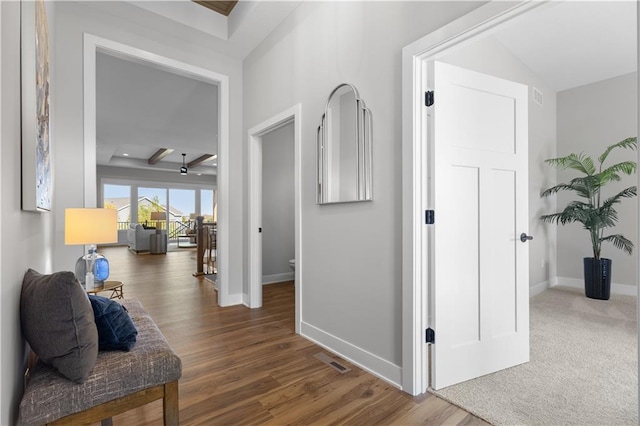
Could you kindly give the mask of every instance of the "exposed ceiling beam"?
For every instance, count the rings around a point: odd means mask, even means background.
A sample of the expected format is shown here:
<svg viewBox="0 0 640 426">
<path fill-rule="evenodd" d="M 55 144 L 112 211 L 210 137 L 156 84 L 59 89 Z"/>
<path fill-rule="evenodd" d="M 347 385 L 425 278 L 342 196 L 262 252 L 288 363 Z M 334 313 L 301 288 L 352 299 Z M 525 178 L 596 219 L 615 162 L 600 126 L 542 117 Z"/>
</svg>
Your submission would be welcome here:
<svg viewBox="0 0 640 426">
<path fill-rule="evenodd" d="M 187 165 L 190 169 L 197 166 L 209 160 L 211 160 L 217 158 L 217 155 L 208 154 L 204 154 L 194 160 L 190 161 Z"/>
<path fill-rule="evenodd" d="M 151 156 L 148 160 L 148 164 L 153 165 L 155 164 L 174 151 L 174 149 L 166 148 L 161 148 Z"/>
<path fill-rule="evenodd" d="M 216 12 L 228 17 L 238 1 L 239 0 L 232 0 L 228 1 L 224 0 L 215 0 L 211 1 L 197 0 L 192 0 L 196 3 Z"/>
</svg>

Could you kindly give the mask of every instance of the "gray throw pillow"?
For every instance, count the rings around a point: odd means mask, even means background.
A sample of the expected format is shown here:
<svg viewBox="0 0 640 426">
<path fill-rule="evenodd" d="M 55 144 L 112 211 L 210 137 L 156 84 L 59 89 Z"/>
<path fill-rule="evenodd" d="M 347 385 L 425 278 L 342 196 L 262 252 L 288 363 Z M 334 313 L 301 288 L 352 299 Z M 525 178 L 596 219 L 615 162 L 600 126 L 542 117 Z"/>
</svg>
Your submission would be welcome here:
<svg viewBox="0 0 640 426">
<path fill-rule="evenodd" d="M 74 382 L 81 383 L 87 379 L 96 361 L 98 352 L 98 335 L 92 307 L 85 292 L 72 272 L 59 272 L 49 275 L 44 275 L 30 269 L 24 274 L 20 303 L 20 313 L 22 330 L 25 338 L 33 350 L 42 361 L 55 367 L 60 373 Z"/>
</svg>

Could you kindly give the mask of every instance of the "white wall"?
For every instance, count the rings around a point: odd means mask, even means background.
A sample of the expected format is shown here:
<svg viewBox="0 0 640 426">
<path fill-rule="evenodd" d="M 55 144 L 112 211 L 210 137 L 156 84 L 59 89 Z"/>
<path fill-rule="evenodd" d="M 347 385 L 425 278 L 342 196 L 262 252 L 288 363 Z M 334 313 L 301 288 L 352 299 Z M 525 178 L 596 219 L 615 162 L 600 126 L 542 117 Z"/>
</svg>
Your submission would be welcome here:
<svg viewBox="0 0 640 426">
<path fill-rule="evenodd" d="M 401 241 L 401 48 L 482 4 L 474 2 L 304 2 L 244 61 L 244 127 L 248 129 L 296 103 L 302 104 L 301 182 L 302 192 L 301 296 L 302 333 L 393 382 L 399 383 L 402 358 Z M 316 130 L 328 96 L 337 85 L 344 82 L 353 83 L 373 115 L 373 202 L 316 206 Z"/>
<path fill-rule="evenodd" d="M 575 88 L 558 93 L 558 156 L 584 152 L 595 160 L 607 147 L 628 137 L 637 136 L 637 73 L 632 73 L 592 84 Z M 593 257 L 589 235 L 578 223 L 558 228 L 558 277 L 583 280 L 583 257 Z M 637 255 L 630 256 L 608 244 L 603 244 L 601 256 L 613 259 L 612 283 L 636 286 L 636 269 Z M 637 201 L 626 199 L 616 208 L 619 214 L 618 226 L 606 233 L 619 233 L 632 240 L 638 250 L 637 231 Z M 615 164 L 615 162 L 636 159 L 637 152 L 626 150 L 610 154 L 607 164 Z M 610 196 L 635 183 L 635 177 L 625 177 L 622 182 L 612 183 L 604 192 Z M 568 193 L 558 195 L 559 210 L 577 197 Z M 558 172 L 559 182 L 567 182 L 573 175 L 568 172 Z"/>
<path fill-rule="evenodd" d="M 52 272 L 53 230 L 55 213 L 34 213 L 21 211 L 21 160 L 20 149 L 21 137 L 20 104 L 20 2 L 0 2 L 0 57 L 2 68 L 0 76 L 0 178 L 0 213 L 1 221 L 0 259 L 0 344 L 0 425 L 14 424 L 17 416 L 17 406 L 22 394 L 22 374 L 24 366 L 25 348 L 20 329 L 19 302 L 23 275 L 29 267 L 44 273 Z M 52 155 L 54 167 L 58 158 L 55 148 L 57 133 L 55 122 L 58 111 L 55 99 L 57 94 L 52 84 L 50 110 L 51 124 L 50 134 L 53 150 Z M 53 37 L 52 28 L 55 24 L 55 8 L 48 1 L 47 8 L 50 37 Z M 57 78 L 53 69 L 50 74 L 52 83 Z M 54 191 L 60 191 L 60 185 L 54 181 Z M 56 57 L 51 57 L 51 64 L 55 66 Z"/>
<path fill-rule="evenodd" d="M 294 127 L 293 122 L 270 132 L 262 136 L 262 192 L 263 208 L 262 212 L 263 276 L 263 282 L 280 280 L 284 277 L 293 275 L 288 262 L 295 257 L 294 196 Z"/>
<path fill-rule="evenodd" d="M 555 181 L 555 173 L 550 173 L 544 163 L 545 159 L 554 157 L 556 152 L 556 92 L 551 89 L 544 82 L 492 36 L 488 36 L 480 40 L 473 42 L 440 59 L 445 62 L 527 85 L 529 89 L 529 228 L 521 230 L 535 238 L 529 243 L 529 286 L 540 290 L 549 286 L 556 275 L 556 229 L 542 224 L 538 219 L 540 215 L 555 209 L 555 199 L 540 199 L 541 190 L 553 185 Z M 542 107 L 533 101 L 532 90 L 533 86 L 542 92 L 544 101 Z"/>
<path fill-rule="evenodd" d="M 56 168 L 55 177 L 57 184 L 66 190 L 54 193 L 55 210 L 61 213 L 65 207 L 83 206 L 84 185 L 95 185 L 95 182 L 83 182 L 83 103 L 82 44 L 84 32 L 125 44 L 229 76 L 230 88 L 230 149 L 229 158 L 224 159 L 230 172 L 230 216 L 228 220 L 230 240 L 228 257 L 230 264 L 228 280 L 231 294 L 240 294 L 242 290 L 242 238 L 243 232 L 241 219 L 243 178 L 241 165 L 244 148 L 242 142 L 242 69 L 240 61 L 215 52 L 209 46 L 207 36 L 185 26 L 167 26 L 163 18 L 124 2 L 55 2 L 58 11 L 57 40 L 53 48 L 61 68 L 60 77 L 54 85 L 56 92 L 65 94 L 59 98 L 59 116 L 57 122 L 58 137 L 56 149 L 60 163 Z M 56 214 L 55 241 L 56 248 L 54 263 L 56 269 L 68 268 L 82 253 L 82 247 L 65 247 L 63 236 L 64 222 L 62 214 Z"/>
</svg>

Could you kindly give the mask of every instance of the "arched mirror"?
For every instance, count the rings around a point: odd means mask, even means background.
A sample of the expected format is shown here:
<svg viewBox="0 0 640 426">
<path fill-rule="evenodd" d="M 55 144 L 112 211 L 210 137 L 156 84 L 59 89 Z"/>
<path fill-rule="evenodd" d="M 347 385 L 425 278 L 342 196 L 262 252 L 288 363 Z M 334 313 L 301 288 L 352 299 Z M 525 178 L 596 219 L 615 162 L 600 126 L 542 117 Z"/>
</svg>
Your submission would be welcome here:
<svg viewBox="0 0 640 426">
<path fill-rule="evenodd" d="M 360 98 L 355 87 L 350 84 L 340 84 L 331 92 L 317 132 L 317 204 L 341 203 L 372 200 L 371 151 L 371 132 L 372 126 L 370 114 L 364 103 Z"/>
</svg>

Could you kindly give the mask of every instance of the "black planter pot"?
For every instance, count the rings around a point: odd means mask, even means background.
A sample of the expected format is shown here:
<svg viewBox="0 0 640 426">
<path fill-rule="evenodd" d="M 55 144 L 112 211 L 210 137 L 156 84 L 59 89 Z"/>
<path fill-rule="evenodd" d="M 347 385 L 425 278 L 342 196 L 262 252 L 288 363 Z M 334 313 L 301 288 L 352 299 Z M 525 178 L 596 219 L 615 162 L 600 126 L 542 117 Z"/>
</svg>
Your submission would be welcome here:
<svg viewBox="0 0 640 426">
<path fill-rule="evenodd" d="M 611 269 L 612 263 L 611 259 L 602 258 L 598 260 L 594 258 L 584 258 L 584 276 L 586 297 L 594 299 L 609 300 L 610 296 L 611 280 Z"/>
</svg>

